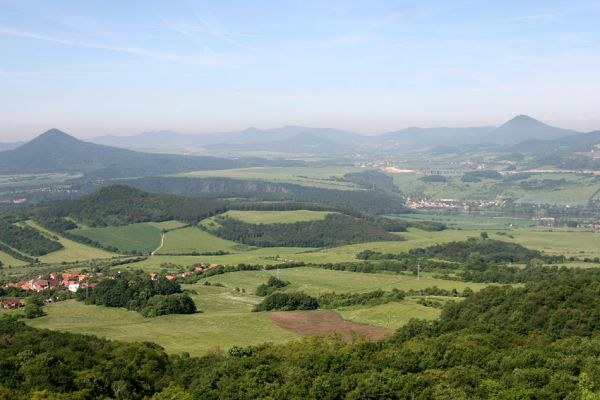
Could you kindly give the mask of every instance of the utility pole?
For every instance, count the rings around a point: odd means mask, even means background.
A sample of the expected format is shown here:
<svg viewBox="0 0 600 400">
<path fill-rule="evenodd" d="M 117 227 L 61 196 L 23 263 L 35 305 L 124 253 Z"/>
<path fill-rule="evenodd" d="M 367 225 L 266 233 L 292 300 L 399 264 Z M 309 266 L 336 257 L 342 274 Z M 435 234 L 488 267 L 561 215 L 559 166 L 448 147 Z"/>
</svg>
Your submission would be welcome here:
<svg viewBox="0 0 600 400">
<path fill-rule="evenodd" d="M 417 280 L 420 280 L 420 263 L 418 263 L 417 266 Z"/>
</svg>

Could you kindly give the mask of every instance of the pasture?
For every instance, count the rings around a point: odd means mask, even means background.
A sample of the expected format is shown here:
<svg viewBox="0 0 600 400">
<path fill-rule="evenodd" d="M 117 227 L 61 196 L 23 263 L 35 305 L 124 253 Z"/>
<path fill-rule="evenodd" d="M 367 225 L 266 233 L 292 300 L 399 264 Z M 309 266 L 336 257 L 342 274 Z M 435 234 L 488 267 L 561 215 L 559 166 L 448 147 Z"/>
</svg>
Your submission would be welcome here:
<svg viewBox="0 0 600 400">
<path fill-rule="evenodd" d="M 96 228 L 82 228 L 69 231 L 73 234 L 85 237 L 101 244 L 106 247 L 113 247 L 117 248 L 122 252 L 131 252 L 135 251 L 148 254 L 159 246 L 161 238 L 161 228 L 151 223 L 138 223 L 124 226 L 116 226 Z"/>
<path fill-rule="evenodd" d="M 290 223 L 319 220 L 323 220 L 331 212 L 305 210 L 283 211 L 245 211 L 233 210 L 225 213 L 222 215 L 248 223 L 257 224 Z"/>
<path fill-rule="evenodd" d="M 27 264 L 27 263 L 21 260 L 19 260 L 10 255 L 10 254 L 0 251 L 0 262 L 6 267 L 10 266 L 13 267 L 21 266 Z"/>
<path fill-rule="evenodd" d="M 86 260 L 110 258 L 118 255 L 117 254 L 93 247 L 82 244 L 58 235 L 45 229 L 33 221 L 29 220 L 27 224 L 41 232 L 43 234 L 53 237 L 58 237 L 58 241 L 65 247 L 62 249 L 37 258 L 42 262 L 50 264 L 55 263 L 69 262 Z"/>
<path fill-rule="evenodd" d="M 212 283 L 219 283 L 230 288 L 243 288 L 248 292 L 252 292 L 261 284 L 266 282 L 270 276 L 279 276 L 281 280 L 289 281 L 290 285 L 285 287 L 283 291 L 302 291 L 308 294 L 316 296 L 323 293 L 367 292 L 379 289 L 388 290 L 395 288 L 402 290 L 417 290 L 435 286 L 443 289 L 463 291 L 467 286 L 476 291 L 488 285 L 477 283 L 438 279 L 423 273 L 419 279 L 412 275 L 380 273 L 364 273 L 330 270 L 308 267 L 300 267 L 276 270 L 244 271 L 228 273 L 213 276 L 205 279 Z"/>
<path fill-rule="evenodd" d="M 152 341 L 162 346 L 170 353 L 188 352 L 193 355 L 202 355 L 217 348 L 225 350 L 234 345 L 244 346 L 266 342 L 280 343 L 298 338 L 298 334 L 281 328 L 273 322 L 269 313 L 251 313 L 252 307 L 263 299 L 252 294 L 257 286 L 265 282 L 270 275 L 277 275 L 277 271 L 242 271 L 215 276 L 208 278 L 211 283 L 222 283 L 224 287 L 203 285 L 203 281 L 190 285 L 182 285 L 182 289 L 188 289 L 200 312 L 192 315 L 170 315 L 153 318 L 144 318 L 138 313 L 122 309 L 88 305 L 72 300 L 55 303 L 45 307 L 46 316 L 26 322 L 32 326 L 60 331 L 90 334 L 117 340 L 132 341 Z M 481 284 L 439 280 L 425 275 L 419 280 L 411 276 L 387 274 L 370 274 L 325 270 L 310 268 L 293 268 L 279 271 L 280 278 L 291 281 L 290 287 L 284 290 L 301 290 L 314 295 L 325 292 L 337 292 L 368 291 L 380 288 L 386 290 L 396 287 L 400 289 L 416 289 L 434 286 L 461 290 L 468 286 L 477 291 L 486 285 Z M 372 307 L 351 307 L 336 311 L 346 320 L 358 323 L 366 323 L 388 329 L 396 329 L 414 317 L 432 319 L 439 315 L 439 309 L 428 308 L 417 304 L 410 298 L 401 302 Z M 237 292 L 234 287 L 245 288 L 246 293 Z"/>
<path fill-rule="evenodd" d="M 205 253 L 223 251 L 227 252 L 245 249 L 246 246 L 217 237 L 197 227 L 194 226 L 167 232 L 164 237 L 163 247 L 156 254 L 178 254 Z"/>
</svg>

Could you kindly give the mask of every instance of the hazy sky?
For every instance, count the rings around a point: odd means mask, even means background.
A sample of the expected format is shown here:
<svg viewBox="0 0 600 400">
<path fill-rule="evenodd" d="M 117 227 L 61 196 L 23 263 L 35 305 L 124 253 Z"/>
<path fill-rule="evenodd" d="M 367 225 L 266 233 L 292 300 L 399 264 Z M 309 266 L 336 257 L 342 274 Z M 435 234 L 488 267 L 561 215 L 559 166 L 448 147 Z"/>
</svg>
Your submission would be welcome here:
<svg viewBox="0 0 600 400">
<path fill-rule="evenodd" d="M 367 133 L 393 130 L 409 126 L 436 126 L 497 125 L 517 114 L 527 114 L 554 125 L 583 130 L 600 129 L 600 1 L 505 0 L 501 1 L 326 1 L 135 1 L 83 0 L 61 1 L 0 0 L 0 142 L 29 138 L 53 126 L 83 138 L 105 134 L 133 134 L 147 130 L 168 129 L 191 133 L 239 129 L 251 126 L 266 128 L 289 124 L 336 127 Z"/>
</svg>

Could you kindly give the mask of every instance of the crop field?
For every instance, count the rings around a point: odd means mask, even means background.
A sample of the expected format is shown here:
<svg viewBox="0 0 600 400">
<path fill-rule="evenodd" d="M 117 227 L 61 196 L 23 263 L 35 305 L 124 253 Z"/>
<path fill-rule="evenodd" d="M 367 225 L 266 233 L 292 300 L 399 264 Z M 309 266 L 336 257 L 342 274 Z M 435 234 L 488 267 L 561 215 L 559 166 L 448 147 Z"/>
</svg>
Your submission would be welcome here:
<svg viewBox="0 0 600 400">
<path fill-rule="evenodd" d="M 238 243 L 222 239 L 202 230 L 194 226 L 181 229 L 176 229 L 165 234 L 163 247 L 156 254 L 180 254 L 201 253 L 205 253 L 221 251 L 238 251 L 247 247 Z"/>
<path fill-rule="evenodd" d="M 222 177 L 242 179 L 263 180 L 267 181 L 292 183 L 307 186 L 335 189 L 341 189 L 350 190 L 358 188 L 353 183 L 338 181 L 346 173 L 362 171 L 356 167 L 348 167 L 330 166 L 322 167 L 308 166 L 306 167 L 256 167 L 224 170 L 200 171 L 195 171 L 178 174 L 175 176 L 196 177 Z"/>
<path fill-rule="evenodd" d="M 331 212 L 305 210 L 283 211 L 243 211 L 233 210 L 225 213 L 223 215 L 249 223 L 254 224 L 290 223 L 308 221 L 323 220 Z"/>
<path fill-rule="evenodd" d="M 42 262 L 47 263 L 56 263 L 78 261 L 85 260 L 109 258 L 117 255 L 117 254 L 82 244 L 60 236 L 45 229 L 32 221 L 27 221 L 27 224 L 32 227 L 45 234 L 52 236 L 57 236 L 59 242 L 65 247 L 62 249 L 37 258 Z"/>
<path fill-rule="evenodd" d="M 98 242 L 107 247 L 114 247 L 125 252 L 138 251 L 144 253 L 149 253 L 158 247 L 160 243 L 161 233 L 161 229 L 150 223 L 140 223 L 123 226 L 94 228 L 87 228 L 72 230 L 71 233 L 91 239 Z"/>
<path fill-rule="evenodd" d="M 248 345 L 266 342 L 282 342 L 299 338 L 297 334 L 281 328 L 271 320 L 269 313 L 252 313 L 250 309 L 262 299 L 252 294 L 257 286 L 265 282 L 269 275 L 276 275 L 278 271 L 243 271 L 210 277 L 207 281 L 223 283 L 224 287 L 204 285 L 202 281 L 192 285 L 181 285 L 185 289 L 190 290 L 200 312 L 192 315 L 171 315 L 153 318 L 144 318 L 138 313 L 122 309 L 88 305 L 72 300 L 52 304 L 45 307 L 46 316 L 28 321 L 31 326 L 62 331 L 91 334 L 112 339 L 130 341 L 153 341 L 172 353 L 188 352 L 193 355 L 202 355 L 216 348 L 227 349 L 234 345 Z M 433 286 L 462 289 L 468 286 L 477 291 L 486 285 L 481 284 L 439 280 L 425 275 L 419 280 L 411 276 L 384 274 L 368 274 L 305 268 L 279 270 L 280 278 L 291 281 L 291 286 L 285 290 L 303 290 L 308 293 L 366 291 L 378 289 L 389 290 L 394 287 L 402 289 L 417 289 Z M 419 305 L 410 298 L 401 302 L 366 308 L 352 307 L 336 311 L 345 319 L 352 322 L 365 323 L 389 329 L 396 329 L 413 317 L 431 319 L 436 318 L 440 310 Z M 246 294 L 235 291 L 235 287 L 246 288 Z"/>
</svg>

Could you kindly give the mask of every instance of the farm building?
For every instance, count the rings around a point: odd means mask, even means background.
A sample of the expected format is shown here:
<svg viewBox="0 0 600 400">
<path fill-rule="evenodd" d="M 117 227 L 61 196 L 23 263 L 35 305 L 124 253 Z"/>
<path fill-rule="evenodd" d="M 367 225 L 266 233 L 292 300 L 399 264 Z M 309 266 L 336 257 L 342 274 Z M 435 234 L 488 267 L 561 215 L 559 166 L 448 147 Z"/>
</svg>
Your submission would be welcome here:
<svg viewBox="0 0 600 400">
<path fill-rule="evenodd" d="M 8 298 L 3 300 L 2 300 L 1 304 L 4 309 L 17 309 L 23 306 L 23 305 L 20 299 L 16 298 Z"/>
</svg>

